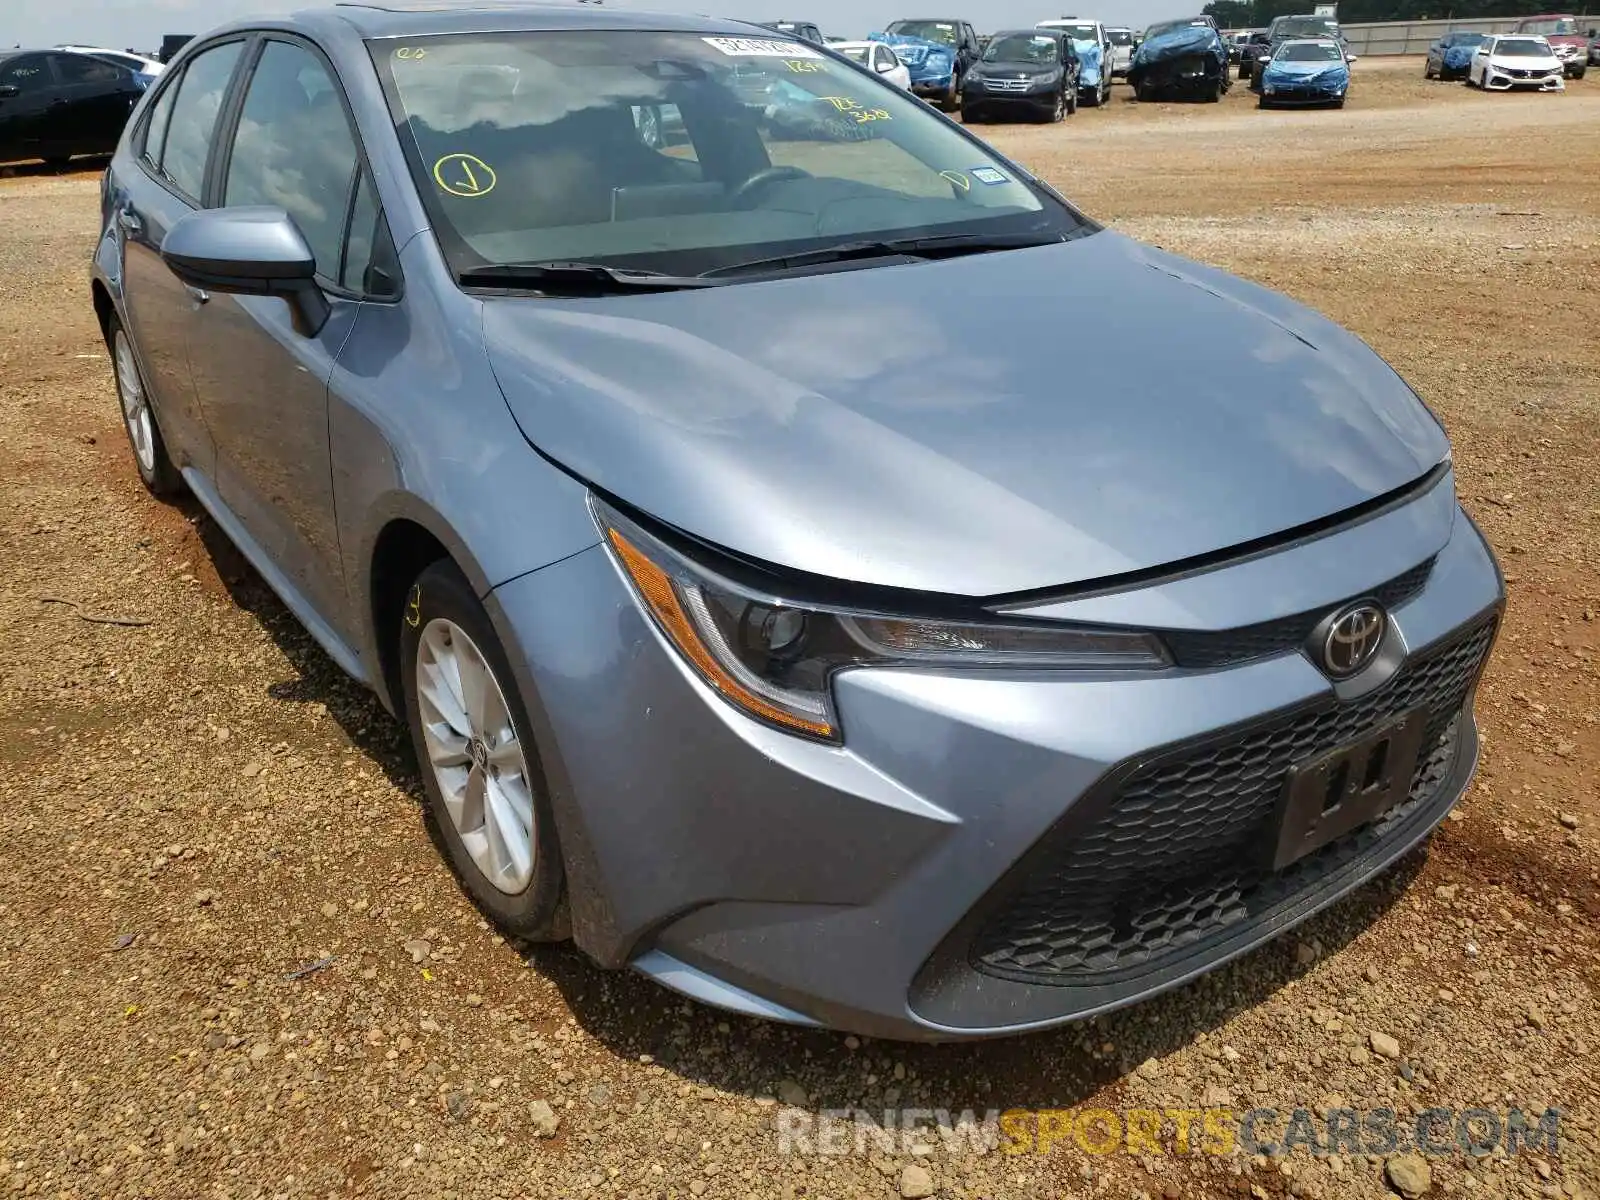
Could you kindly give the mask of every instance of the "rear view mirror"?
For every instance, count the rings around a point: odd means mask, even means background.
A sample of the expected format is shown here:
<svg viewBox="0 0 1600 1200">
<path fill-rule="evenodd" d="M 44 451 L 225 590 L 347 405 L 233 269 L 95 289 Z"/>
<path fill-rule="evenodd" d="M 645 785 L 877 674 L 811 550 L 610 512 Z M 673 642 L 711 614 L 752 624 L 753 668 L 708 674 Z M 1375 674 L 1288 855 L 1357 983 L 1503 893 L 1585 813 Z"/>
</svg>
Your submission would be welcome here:
<svg viewBox="0 0 1600 1200">
<path fill-rule="evenodd" d="M 321 331 L 330 313 L 329 301 L 315 281 L 316 258 L 290 216 L 281 208 L 262 206 L 197 210 L 182 217 L 171 227 L 161 246 L 161 258 L 183 282 L 193 287 L 231 294 L 277 296 L 288 301 L 295 330 L 308 338 Z"/>
</svg>

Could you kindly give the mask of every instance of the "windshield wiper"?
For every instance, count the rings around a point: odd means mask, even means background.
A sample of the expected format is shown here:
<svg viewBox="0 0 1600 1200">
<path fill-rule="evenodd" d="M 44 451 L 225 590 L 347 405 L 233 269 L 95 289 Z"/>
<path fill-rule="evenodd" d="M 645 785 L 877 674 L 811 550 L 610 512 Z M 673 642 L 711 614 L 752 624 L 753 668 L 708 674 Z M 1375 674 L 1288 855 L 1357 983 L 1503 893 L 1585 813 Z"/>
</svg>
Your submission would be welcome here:
<svg viewBox="0 0 1600 1200">
<path fill-rule="evenodd" d="M 607 294 L 637 291 L 666 291 L 717 286 L 719 281 L 699 276 L 675 276 L 653 271 L 632 269 L 585 262 L 497 263 L 465 270 L 458 275 L 460 283 L 467 286 L 514 289 L 527 288 L 536 290 Z"/>
<path fill-rule="evenodd" d="M 817 250 L 750 260 L 706 272 L 697 278 L 708 281 L 746 274 L 768 274 L 875 258 L 942 258 L 1034 247 L 1059 243 L 1062 237 L 1031 234 L 1002 235 L 982 234 L 958 234 L 916 238 L 871 240 L 845 243 Z"/>
</svg>

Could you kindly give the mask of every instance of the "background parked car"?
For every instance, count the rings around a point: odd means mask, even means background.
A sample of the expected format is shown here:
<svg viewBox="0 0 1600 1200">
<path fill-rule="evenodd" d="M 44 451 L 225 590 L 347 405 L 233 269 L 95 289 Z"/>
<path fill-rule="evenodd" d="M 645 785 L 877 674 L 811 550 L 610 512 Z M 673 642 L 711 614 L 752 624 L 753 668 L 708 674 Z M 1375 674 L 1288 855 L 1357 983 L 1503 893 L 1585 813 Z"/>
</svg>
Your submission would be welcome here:
<svg viewBox="0 0 1600 1200">
<path fill-rule="evenodd" d="M 152 77 L 92 55 L 57 50 L 0 52 L 0 161 L 39 159 L 54 167 L 64 166 L 73 155 L 110 154 L 116 147 L 126 121 Z"/>
<path fill-rule="evenodd" d="M 1544 36 L 1562 65 L 1566 78 L 1581 79 L 1586 72 L 1589 60 L 1588 38 L 1579 33 L 1577 21 L 1572 15 L 1542 14 L 1523 18 L 1514 28 L 1514 33 Z"/>
<path fill-rule="evenodd" d="M 1140 101 L 1172 96 L 1216 102 L 1231 86 L 1227 48 L 1212 18 L 1202 16 L 1150 25 L 1132 58 L 1128 79 Z"/>
<path fill-rule="evenodd" d="M 1524 35 L 1489 36 L 1475 49 L 1467 80 L 1467 85 L 1495 91 L 1523 90 L 1564 91 L 1564 65 L 1544 37 Z"/>
<path fill-rule="evenodd" d="M 56 49 L 77 53 L 88 54 L 152 77 L 160 75 L 165 70 L 165 64 L 156 59 L 130 51 L 80 45 L 59 45 Z"/>
<path fill-rule="evenodd" d="M 817 45 L 827 44 L 827 40 L 817 25 L 810 22 L 781 20 L 761 23 L 762 27 L 786 34 Z"/>
<path fill-rule="evenodd" d="M 1264 108 L 1287 104 L 1343 107 L 1350 81 L 1350 73 L 1341 42 L 1331 38 L 1318 39 L 1293 39 L 1280 42 L 1271 60 L 1259 69 L 1261 82 L 1259 107 Z"/>
<path fill-rule="evenodd" d="M 1111 75 L 1113 79 L 1126 77 L 1135 45 L 1135 39 L 1132 29 L 1125 27 L 1108 27 L 1105 31 L 1111 47 Z"/>
<path fill-rule="evenodd" d="M 1588 64 L 1592 66 L 1600 65 L 1600 29 L 1589 29 L 1589 35 L 1590 39 L 1588 49 Z"/>
<path fill-rule="evenodd" d="M 992 36 L 983 58 L 969 70 L 963 84 L 961 112 L 964 123 L 1021 115 L 1057 123 L 1076 110 L 1081 90 L 1081 64 L 1074 40 L 1068 32 L 1038 28 L 1001 32 Z"/>
<path fill-rule="evenodd" d="M 1270 57 L 1271 37 L 1266 29 L 1250 30 L 1244 33 L 1233 57 L 1238 66 L 1238 76 L 1242 81 L 1251 79 L 1258 61 L 1262 57 Z"/>
<path fill-rule="evenodd" d="M 831 43 L 833 49 L 909 92 L 911 86 L 911 78 L 909 70 L 899 59 L 890 45 L 869 40 L 860 42 L 842 41 Z"/>
<path fill-rule="evenodd" d="M 871 39 L 884 41 L 894 47 L 898 56 L 911 72 L 913 93 L 951 111 L 959 106 L 962 81 L 971 65 L 981 57 L 980 39 L 969 22 L 952 18 L 919 18 L 897 20 L 889 25 L 885 33 L 868 35 Z"/>
<path fill-rule="evenodd" d="M 1037 22 L 1037 28 L 1065 33 L 1072 40 L 1079 62 L 1079 102 L 1093 106 L 1103 105 L 1110 99 L 1111 79 L 1110 68 L 1111 46 L 1105 27 L 1097 20 L 1070 17 Z"/>
<path fill-rule="evenodd" d="M 1341 43 L 1347 64 L 1353 64 L 1358 56 L 1349 52 L 1348 41 L 1335 18 L 1316 14 L 1286 14 L 1274 18 L 1268 27 L 1266 44 L 1257 54 L 1251 70 L 1252 90 L 1259 91 L 1257 67 L 1270 60 L 1280 44 L 1289 39 L 1332 38 Z M 1241 78 L 1245 74 L 1241 65 Z"/>
<path fill-rule="evenodd" d="M 1486 34 L 1470 31 L 1458 31 L 1444 35 L 1430 45 L 1425 63 L 1425 79 L 1466 79 L 1475 49 L 1485 38 Z"/>
</svg>

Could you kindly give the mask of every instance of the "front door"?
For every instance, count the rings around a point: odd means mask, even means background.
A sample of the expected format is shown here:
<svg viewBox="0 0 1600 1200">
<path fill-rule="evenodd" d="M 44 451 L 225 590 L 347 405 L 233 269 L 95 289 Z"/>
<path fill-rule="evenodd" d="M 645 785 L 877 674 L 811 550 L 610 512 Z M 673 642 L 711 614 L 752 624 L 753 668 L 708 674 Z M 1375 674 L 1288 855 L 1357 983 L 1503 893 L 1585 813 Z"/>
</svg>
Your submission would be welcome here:
<svg viewBox="0 0 1600 1200">
<path fill-rule="evenodd" d="M 328 381 L 340 350 L 353 325 L 360 300 L 340 285 L 346 224 L 359 169 L 357 143 L 340 94 L 322 57 L 302 42 L 264 39 L 242 104 L 216 203 L 221 206 L 272 205 L 288 211 L 316 257 L 319 282 L 329 296 L 333 315 L 314 337 L 294 330 L 287 302 L 278 298 L 217 295 L 207 301 L 189 335 L 189 353 L 197 396 L 216 445 L 216 488 L 220 498 L 319 616 L 346 637 L 349 633 L 333 496 L 328 431 Z"/>
</svg>

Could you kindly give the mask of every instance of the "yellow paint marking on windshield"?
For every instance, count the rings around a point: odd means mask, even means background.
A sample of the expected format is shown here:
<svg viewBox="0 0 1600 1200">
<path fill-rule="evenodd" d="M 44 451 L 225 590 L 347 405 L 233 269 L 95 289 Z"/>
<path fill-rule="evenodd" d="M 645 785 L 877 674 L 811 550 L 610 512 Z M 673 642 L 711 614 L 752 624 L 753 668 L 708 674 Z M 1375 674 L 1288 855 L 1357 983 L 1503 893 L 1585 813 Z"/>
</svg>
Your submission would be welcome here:
<svg viewBox="0 0 1600 1200">
<path fill-rule="evenodd" d="M 802 60 L 785 60 L 785 65 L 791 72 L 804 74 L 813 73 L 820 73 L 823 69 L 821 62 Z"/>
<path fill-rule="evenodd" d="M 471 198 L 482 196 L 493 190 L 497 182 L 496 172 L 486 163 L 474 155 L 463 153 L 453 153 L 440 158 L 434 165 L 433 174 L 439 187 L 452 195 Z"/>
<path fill-rule="evenodd" d="M 940 171 L 940 175 L 956 187 L 963 191 L 970 191 L 972 186 L 970 178 L 962 172 L 952 170 Z"/>
<path fill-rule="evenodd" d="M 416 47 L 404 46 L 397 49 L 394 53 L 394 57 L 401 60 L 414 61 L 423 59 L 427 52 L 425 47 Z"/>
<path fill-rule="evenodd" d="M 889 111 L 879 108 L 869 109 L 853 98 L 840 96 L 819 97 L 823 101 L 829 103 L 841 113 L 853 117 L 858 124 L 865 124 L 876 121 L 888 121 L 893 119 Z"/>
</svg>

